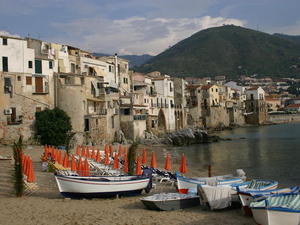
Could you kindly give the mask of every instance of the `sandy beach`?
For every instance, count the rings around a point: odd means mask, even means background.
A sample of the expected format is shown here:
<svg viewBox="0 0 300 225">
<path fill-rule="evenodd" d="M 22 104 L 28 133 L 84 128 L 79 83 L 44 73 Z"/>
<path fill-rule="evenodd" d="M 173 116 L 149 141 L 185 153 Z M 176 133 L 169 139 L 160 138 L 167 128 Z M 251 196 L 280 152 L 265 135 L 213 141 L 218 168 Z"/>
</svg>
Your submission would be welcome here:
<svg viewBox="0 0 300 225">
<path fill-rule="evenodd" d="M 21 198 L 14 198 L 12 178 L 13 167 L 10 160 L 0 160 L 0 224 L 3 225 L 51 224 L 60 225 L 73 225 L 86 224 L 90 225 L 101 224 L 111 224 L 115 225 L 122 224 L 133 224 L 137 225 L 150 224 L 191 224 L 222 225 L 254 225 L 255 223 L 252 218 L 245 217 L 240 209 L 229 209 L 217 211 L 204 210 L 200 206 L 188 209 L 168 212 L 148 211 L 139 200 L 140 196 L 134 197 L 107 199 L 78 200 L 64 199 L 59 193 L 52 173 L 42 172 L 41 167 L 40 157 L 43 150 L 42 146 L 28 146 L 24 148 L 25 153 L 30 155 L 34 162 L 34 169 L 39 189 L 29 196 L 25 196 Z M 175 192 L 175 189 L 166 184 L 160 184 L 150 194 L 166 191 Z M 12 155 L 12 150 L 10 146 L 0 146 L 0 156 Z M 159 167 L 163 167 L 163 160 L 158 160 Z M 176 160 L 173 164 L 174 168 L 178 168 L 178 163 Z M 190 171 L 188 175 L 197 173 L 195 171 Z"/>
</svg>

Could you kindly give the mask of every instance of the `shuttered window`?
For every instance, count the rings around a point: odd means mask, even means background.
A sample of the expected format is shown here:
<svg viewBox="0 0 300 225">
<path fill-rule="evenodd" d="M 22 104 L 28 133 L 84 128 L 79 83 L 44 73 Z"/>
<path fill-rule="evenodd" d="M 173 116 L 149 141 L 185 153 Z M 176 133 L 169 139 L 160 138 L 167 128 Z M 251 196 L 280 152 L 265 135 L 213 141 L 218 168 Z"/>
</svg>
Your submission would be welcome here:
<svg viewBox="0 0 300 225">
<path fill-rule="evenodd" d="M 41 77 L 35 77 L 35 92 L 38 93 L 43 93 L 43 78 Z"/>
<path fill-rule="evenodd" d="M 4 72 L 8 72 L 8 57 L 3 56 L 2 59 L 2 71 Z"/>
<path fill-rule="evenodd" d="M 27 76 L 26 79 L 26 85 L 32 85 L 32 77 Z"/>
<path fill-rule="evenodd" d="M 42 74 L 42 61 L 40 60 L 35 60 L 35 73 L 40 74 Z"/>
</svg>

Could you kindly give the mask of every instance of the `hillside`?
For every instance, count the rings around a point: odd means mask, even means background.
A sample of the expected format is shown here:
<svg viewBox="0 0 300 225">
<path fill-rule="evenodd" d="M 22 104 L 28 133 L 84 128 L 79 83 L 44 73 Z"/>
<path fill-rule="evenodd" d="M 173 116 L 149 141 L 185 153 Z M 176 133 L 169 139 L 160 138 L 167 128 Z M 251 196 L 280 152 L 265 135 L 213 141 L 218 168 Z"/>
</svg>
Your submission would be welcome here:
<svg viewBox="0 0 300 225">
<path fill-rule="evenodd" d="M 129 67 L 131 68 L 135 67 L 140 66 L 153 57 L 153 56 L 146 54 L 142 55 L 120 55 L 121 58 L 125 58 L 125 59 L 129 60 Z M 93 53 L 93 55 L 101 57 L 102 56 L 109 56 L 109 54 L 101 53 Z"/>
<path fill-rule="evenodd" d="M 259 76 L 272 76 L 276 77 L 291 76 L 296 76 L 300 75 L 300 44 L 269 34 L 231 25 L 230 25 L 203 30 L 180 42 L 167 50 L 147 61 L 148 62 L 135 70 L 142 72 L 149 72 L 157 70 L 170 75 L 183 77 L 188 76 L 202 77 L 220 75 L 225 75 L 234 79 L 239 75 L 244 74 L 250 75 L 255 74 Z"/>
<path fill-rule="evenodd" d="M 296 42 L 300 44 L 300 35 L 290 35 L 278 33 L 276 33 L 272 35 L 283 38 L 287 40 L 290 40 Z"/>
</svg>

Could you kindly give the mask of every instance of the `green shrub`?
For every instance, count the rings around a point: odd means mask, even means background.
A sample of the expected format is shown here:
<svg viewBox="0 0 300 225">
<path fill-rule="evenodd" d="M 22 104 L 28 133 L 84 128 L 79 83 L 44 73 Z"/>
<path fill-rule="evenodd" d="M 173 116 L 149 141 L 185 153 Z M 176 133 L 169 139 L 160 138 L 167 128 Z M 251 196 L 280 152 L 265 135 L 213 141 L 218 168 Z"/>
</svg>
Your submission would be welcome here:
<svg viewBox="0 0 300 225">
<path fill-rule="evenodd" d="M 35 126 L 36 130 L 36 134 L 40 136 L 40 140 L 41 144 L 46 145 L 44 144 L 57 146 L 60 145 L 66 145 L 68 141 L 70 132 L 72 129 L 70 118 L 64 111 L 58 108 L 51 109 L 53 110 L 47 109 L 36 113 L 36 121 Z"/>
</svg>

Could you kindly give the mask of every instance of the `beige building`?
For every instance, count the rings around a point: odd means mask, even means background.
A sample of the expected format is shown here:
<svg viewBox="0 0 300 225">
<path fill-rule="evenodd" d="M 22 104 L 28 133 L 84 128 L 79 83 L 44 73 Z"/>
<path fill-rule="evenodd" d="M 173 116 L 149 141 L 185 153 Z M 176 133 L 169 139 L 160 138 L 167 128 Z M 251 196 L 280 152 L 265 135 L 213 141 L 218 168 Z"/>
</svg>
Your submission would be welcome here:
<svg viewBox="0 0 300 225">
<path fill-rule="evenodd" d="M 35 113 L 46 108 L 54 108 L 54 102 L 53 75 L 57 70 L 57 66 L 54 61 L 51 54 L 48 50 L 48 43 L 36 40 L 31 41 L 26 39 L 13 37 L 0 36 L 0 84 L 3 88 L 0 97 L 0 120 L 1 124 L 0 129 L 0 143 L 11 143 L 15 141 L 22 135 L 25 142 L 29 142 L 33 141 L 34 134 L 33 123 L 35 119 Z"/>
</svg>

